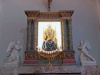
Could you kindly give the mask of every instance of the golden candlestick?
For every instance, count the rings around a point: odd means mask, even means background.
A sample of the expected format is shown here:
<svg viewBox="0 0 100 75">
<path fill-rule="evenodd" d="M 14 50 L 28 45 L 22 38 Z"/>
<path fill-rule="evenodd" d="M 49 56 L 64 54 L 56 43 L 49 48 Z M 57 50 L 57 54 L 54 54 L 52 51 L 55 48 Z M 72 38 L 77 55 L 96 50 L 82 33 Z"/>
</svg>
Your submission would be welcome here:
<svg viewBox="0 0 100 75">
<path fill-rule="evenodd" d="M 52 59 L 61 53 L 61 51 L 57 50 L 53 52 L 51 51 L 53 53 L 48 53 L 50 52 L 49 50 L 47 54 L 45 51 L 38 51 L 39 55 L 40 55 L 48 59 L 48 63 L 47 66 L 52 66 L 51 61 Z"/>
</svg>

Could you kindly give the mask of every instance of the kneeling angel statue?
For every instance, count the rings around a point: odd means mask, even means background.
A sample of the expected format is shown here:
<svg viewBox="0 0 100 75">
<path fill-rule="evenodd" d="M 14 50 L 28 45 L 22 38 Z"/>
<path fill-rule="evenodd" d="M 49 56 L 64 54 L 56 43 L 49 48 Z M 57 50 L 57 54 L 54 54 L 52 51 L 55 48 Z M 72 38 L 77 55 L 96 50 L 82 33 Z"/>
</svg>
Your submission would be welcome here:
<svg viewBox="0 0 100 75">
<path fill-rule="evenodd" d="M 20 41 L 16 41 L 18 42 L 10 42 L 10 43 L 7 50 L 7 56 L 4 62 L 4 64 L 13 64 L 11 65 L 16 64 L 18 65 L 19 63 L 19 57 L 18 50 L 19 52 L 22 47 L 21 45 L 20 47 Z"/>
<path fill-rule="evenodd" d="M 81 65 L 87 65 L 88 63 L 88 65 L 92 64 L 90 65 L 96 64 L 96 60 L 91 56 L 89 52 L 91 49 L 90 43 L 86 40 L 82 41 L 81 40 L 79 47 L 78 45 L 78 50 L 80 50 L 81 54 L 80 52 L 80 57 Z"/>
</svg>

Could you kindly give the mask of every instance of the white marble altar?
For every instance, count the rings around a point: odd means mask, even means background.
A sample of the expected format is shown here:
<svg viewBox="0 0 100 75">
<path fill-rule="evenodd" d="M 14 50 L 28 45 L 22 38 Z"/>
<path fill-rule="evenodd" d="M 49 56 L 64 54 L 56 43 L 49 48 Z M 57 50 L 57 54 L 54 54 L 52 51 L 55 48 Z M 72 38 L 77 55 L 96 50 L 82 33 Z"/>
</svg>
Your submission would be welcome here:
<svg viewBox="0 0 100 75">
<path fill-rule="evenodd" d="M 18 67 L 17 68 L 15 67 L 1 67 L 0 70 L 0 75 L 13 75 L 23 74 L 27 73 L 25 74 L 30 73 L 81 73 L 81 67 L 75 66 L 22 66 Z"/>
<path fill-rule="evenodd" d="M 81 75 L 100 75 L 100 69 L 98 65 L 85 65 L 81 67 L 80 65 L 80 67 L 76 66 L 20 66 L 16 68 L 17 67 L 2 67 L 4 66 L 0 67 L 0 75 L 11 75 L 26 74 L 41 73 L 81 73 Z"/>
</svg>

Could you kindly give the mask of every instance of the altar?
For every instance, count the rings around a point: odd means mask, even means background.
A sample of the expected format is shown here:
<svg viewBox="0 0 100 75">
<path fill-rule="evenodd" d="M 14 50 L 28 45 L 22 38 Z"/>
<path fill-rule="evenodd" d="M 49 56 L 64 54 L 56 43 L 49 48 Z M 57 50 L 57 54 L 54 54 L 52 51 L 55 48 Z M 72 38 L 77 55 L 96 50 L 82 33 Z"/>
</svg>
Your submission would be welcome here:
<svg viewBox="0 0 100 75">
<path fill-rule="evenodd" d="M 42 12 L 35 10 L 37 11 L 33 10 L 35 11 L 27 11 L 29 10 L 25 11 L 25 13 L 27 16 L 27 42 L 26 46 L 25 57 L 24 64 L 27 65 L 31 64 L 32 65 L 47 65 L 47 62 L 49 66 L 52 65 L 67 65 L 74 64 L 74 65 L 76 64 L 75 57 L 75 52 L 73 48 L 72 33 L 72 27 L 71 22 L 72 24 L 72 19 L 71 15 L 72 16 L 74 12 L 73 10 L 63 10 L 56 12 Z"/>
<path fill-rule="evenodd" d="M 100 24 L 96 21 L 98 18 L 96 12 L 88 13 L 84 11 L 88 11 L 92 5 L 93 8 L 93 2 L 79 1 L 74 2 L 72 1 L 67 1 L 65 0 L 60 3 L 60 1 L 56 0 L 34 0 L 30 1 L 16 1 L 18 2 L 12 1 L 8 1 L 2 2 L 1 0 L 3 10 L 0 12 L 5 12 L 7 8 L 8 10 L 10 10 L 5 13 L 1 14 L 3 15 L 3 19 L 2 23 L 1 27 L 3 28 L 7 28 L 5 30 L 1 30 L 3 35 L 1 38 L 4 37 L 2 40 L 1 53 L 4 54 L 5 49 L 7 44 L 9 43 L 8 47 L 5 53 L 6 57 L 4 61 L 0 67 L 0 75 L 100 75 L 100 67 L 96 64 L 100 62 L 99 61 L 98 57 L 95 52 L 98 52 L 99 48 L 99 46 L 95 44 L 99 43 L 99 35 L 95 34 L 98 30 L 98 24 Z M 98 59 L 94 60 L 96 59 L 90 55 L 91 48 L 95 51 L 93 51 L 93 55 Z M 95 11 L 95 10 L 94 8 L 89 11 Z M 4 55 L 1 55 L 2 60 L 3 59 Z M 75 31 L 74 34 L 74 38 L 72 32 Z M 78 45 L 77 45 L 79 41 L 80 41 L 79 47 Z M 16 7 L 21 7 L 17 10 Z M 78 5 L 80 8 L 79 10 L 77 7 Z M 87 10 L 83 8 L 88 7 Z M 9 11 L 13 9 L 16 9 L 13 11 Z M 6 25 L 10 27 L 8 29 Z M 96 36 L 98 37 L 96 37 L 92 35 L 98 35 Z M 64 6 L 60 6 L 59 4 L 63 5 Z M 89 44 L 89 40 L 90 42 L 92 45 Z M 3 61 L 1 60 L 0 59 L 0 63 Z M 67 9 L 72 9 L 70 10 L 65 10 Z M 84 6 L 83 2 L 84 3 L 86 4 Z M 94 29 L 94 31 L 92 30 L 90 29 Z M 74 46 L 73 48 L 73 44 L 74 42 Z M 81 53 L 80 54 L 80 55 L 77 54 Z M 18 29 L 15 28 L 17 27 Z M 14 30 L 11 29 L 16 29 Z M 94 33 L 92 34 L 89 33 Z"/>
<path fill-rule="evenodd" d="M 25 11 L 25 13 L 27 16 L 27 38 L 26 49 L 24 55 L 24 59 L 23 64 L 18 66 L 19 60 L 18 54 L 17 51 L 18 49 L 22 49 L 21 48 L 18 41 L 18 43 L 13 42 L 12 45 L 15 47 L 13 51 L 17 50 L 16 51 L 15 59 L 17 54 L 17 58 L 18 58 L 16 62 L 15 61 L 11 63 L 3 63 L 5 64 L 1 67 L 0 68 L 0 75 L 35 75 L 33 74 L 37 75 L 39 74 L 46 75 L 44 74 L 49 75 L 49 74 L 54 75 L 56 74 L 61 75 L 65 74 L 72 75 L 100 75 L 100 70 L 99 66 L 95 63 L 95 64 L 84 64 L 84 61 L 82 64 L 84 65 L 78 66 L 76 65 L 75 54 L 75 52 L 73 48 L 72 31 L 72 16 L 74 12 L 73 10 L 63 10 L 56 12 L 41 12 L 36 10 L 32 11 L 28 11 L 29 10 Z M 79 49 L 81 49 L 83 44 L 88 43 L 83 41 L 82 41 L 80 45 L 79 44 Z M 10 43 L 10 48 L 8 48 L 8 51 L 11 51 L 12 47 Z M 91 58 L 91 63 L 93 62 L 92 57 Z M 17 49 L 18 45 L 20 47 Z M 84 48 L 86 46 L 85 44 Z M 9 60 L 9 55 L 8 58 Z M 12 54 L 11 52 L 10 54 Z"/>
</svg>

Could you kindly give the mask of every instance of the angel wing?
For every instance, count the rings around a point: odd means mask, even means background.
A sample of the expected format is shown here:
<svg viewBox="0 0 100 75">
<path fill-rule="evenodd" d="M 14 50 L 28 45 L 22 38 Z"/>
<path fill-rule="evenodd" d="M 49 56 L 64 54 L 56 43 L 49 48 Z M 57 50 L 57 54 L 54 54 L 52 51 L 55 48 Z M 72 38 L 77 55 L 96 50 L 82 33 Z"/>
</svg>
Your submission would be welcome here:
<svg viewBox="0 0 100 75">
<path fill-rule="evenodd" d="M 85 40 L 85 45 L 88 50 L 91 50 L 91 48 L 90 44 L 88 40 Z"/>
<path fill-rule="evenodd" d="M 7 52 L 10 52 L 14 46 L 15 44 L 15 42 L 11 42 L 10 44 L 9 42 L 9 45 L 7 49 Z"/>
</svg>

